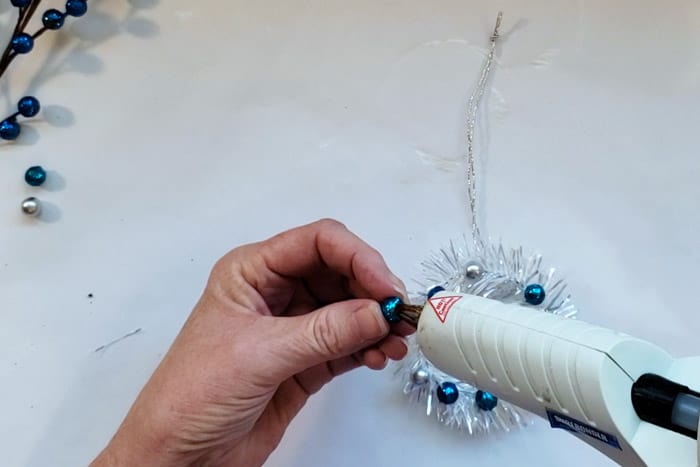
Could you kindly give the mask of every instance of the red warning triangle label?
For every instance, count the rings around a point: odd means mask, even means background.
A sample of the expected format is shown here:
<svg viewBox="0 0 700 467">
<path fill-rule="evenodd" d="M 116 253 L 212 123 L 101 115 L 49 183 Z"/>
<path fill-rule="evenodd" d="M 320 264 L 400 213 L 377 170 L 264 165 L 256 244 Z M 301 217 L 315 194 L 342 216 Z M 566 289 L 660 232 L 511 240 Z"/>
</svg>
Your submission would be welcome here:
<svg viewBox="0 0 700 467">
<path fill-rule="evenodd" d="M 429 299 L 428 302 L 431 306 L 435 312 L 437 316 L 442 323 L 445 323 L 448 314 L 451 309 L 463 296 L 443 296 Z"/>
</svg>

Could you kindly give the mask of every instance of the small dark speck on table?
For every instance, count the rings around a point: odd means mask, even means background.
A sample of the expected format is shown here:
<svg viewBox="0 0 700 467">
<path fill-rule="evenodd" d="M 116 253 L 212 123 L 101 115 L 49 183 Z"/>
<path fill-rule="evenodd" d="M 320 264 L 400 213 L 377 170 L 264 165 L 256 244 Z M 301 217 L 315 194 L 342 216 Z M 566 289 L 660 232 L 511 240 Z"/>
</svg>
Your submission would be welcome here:
<svg viewBox="0 0 700 467">
<path fill-rule="evenodd" d="M 90 293 L 86 296 L 90 299 L 94 298 L 94 294 L 92 293 Z"/>
</svg>

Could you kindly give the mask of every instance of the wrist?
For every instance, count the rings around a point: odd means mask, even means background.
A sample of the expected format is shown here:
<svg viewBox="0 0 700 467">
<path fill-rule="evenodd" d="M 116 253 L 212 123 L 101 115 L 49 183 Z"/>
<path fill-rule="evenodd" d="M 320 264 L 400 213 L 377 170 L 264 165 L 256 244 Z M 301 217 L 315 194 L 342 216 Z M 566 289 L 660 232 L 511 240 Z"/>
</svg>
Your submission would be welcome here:
<svg viewBox="0 0 700 467">
<path fill-rule="evenodd" d="M 122 426 L 104 449 L 90 465 L 90 467 L 126 467 L 146 465 L 150 467 L 188 467 L 194 464 L 192 459 L 187 459 L 185 455 L 172 448 L 172 444 L 167 443 L 165 439 L 159 441 L 153 436 L 139 434 Z"/>
</svg>

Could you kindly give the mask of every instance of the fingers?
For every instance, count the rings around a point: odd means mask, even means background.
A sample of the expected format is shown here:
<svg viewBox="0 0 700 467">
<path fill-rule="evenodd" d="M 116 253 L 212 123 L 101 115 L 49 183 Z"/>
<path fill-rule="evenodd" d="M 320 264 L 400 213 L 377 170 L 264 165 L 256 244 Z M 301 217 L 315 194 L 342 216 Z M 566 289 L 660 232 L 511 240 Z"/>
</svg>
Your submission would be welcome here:
<svg viewBox="0 0 700 467">
<path fill-rule="evenodd" d="M 380 370 L 385 368 L 389 360 L 401 360 L 407 353 L 407 346 L 404 339 L 390 334 L 375 347 L 344 357 L 314 366 L 296 375 L 295 380 L 309 395 L 314 394 L 334 378 L 359 367 L 364 365 L 373 370 Z"/>
<path fill-rule="evenodd" d="M 402 282 L 392 273 L 379 253 L 337 221 L 323 220 L 308 225 L 287 231 L 259 244 L 261 254 L 267 267 L 272 271 L 283 276 L 300 278 L 314 275 L 324 270 L 336 271 L 349 280 L 356 282 L 362 289 L 367 291 L 370 299 L 381 300 L 390 296 L 400 295 L 405 296 L 405 288 Z"/>
<path fill-rule="evenodd" d="M 270 370 L 281 380 L 319 364 L 345 357 L 377 343 L 387 336 L 390 329 L 382 315 L 378 304 L 371 300 L 350 300 L 332 304 L 305 315 L 277 319 L 271 320 L 267 343 L 270 354 L 276 357 Z M 377 362 L 372 356 L 372 363 Z"/>
<path fill-rule="evenodd" d="M 373 370 L 383 370 L 387 365 L 389 360 L 401 360 L 406 356 L 408 349 L 406 342 L 403 338 L 395 335 L 389 335 L 378 344 L 359 353 L 357 358 L 361 361 L 363 365 Z"/>
<path fill-rule="evenodd" d="M 379 343 L 378 347 L 390 360 L 401 360 L 406 356 L 408 349 L 406 342 L 403 338 L 393 335 L 389 335 L 384 340 Z"/>
</svg>

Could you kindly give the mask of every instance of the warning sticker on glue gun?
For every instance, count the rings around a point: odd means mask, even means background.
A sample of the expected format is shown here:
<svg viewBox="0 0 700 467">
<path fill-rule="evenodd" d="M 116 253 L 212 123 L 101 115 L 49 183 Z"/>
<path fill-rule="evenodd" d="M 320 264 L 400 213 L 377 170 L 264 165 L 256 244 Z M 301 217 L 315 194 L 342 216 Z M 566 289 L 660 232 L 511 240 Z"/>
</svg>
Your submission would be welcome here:
<svg viewBox="0 0 700 467">
<path fill-rule="evenodd" d="M 443 323 L 445 323 L 448 314 L 451 309 L 462 297 L 460 296 L 445 296 L 441 297 L 437 297 L 427 300 L 435 312 L 439 320 Z"/>
</svg>

